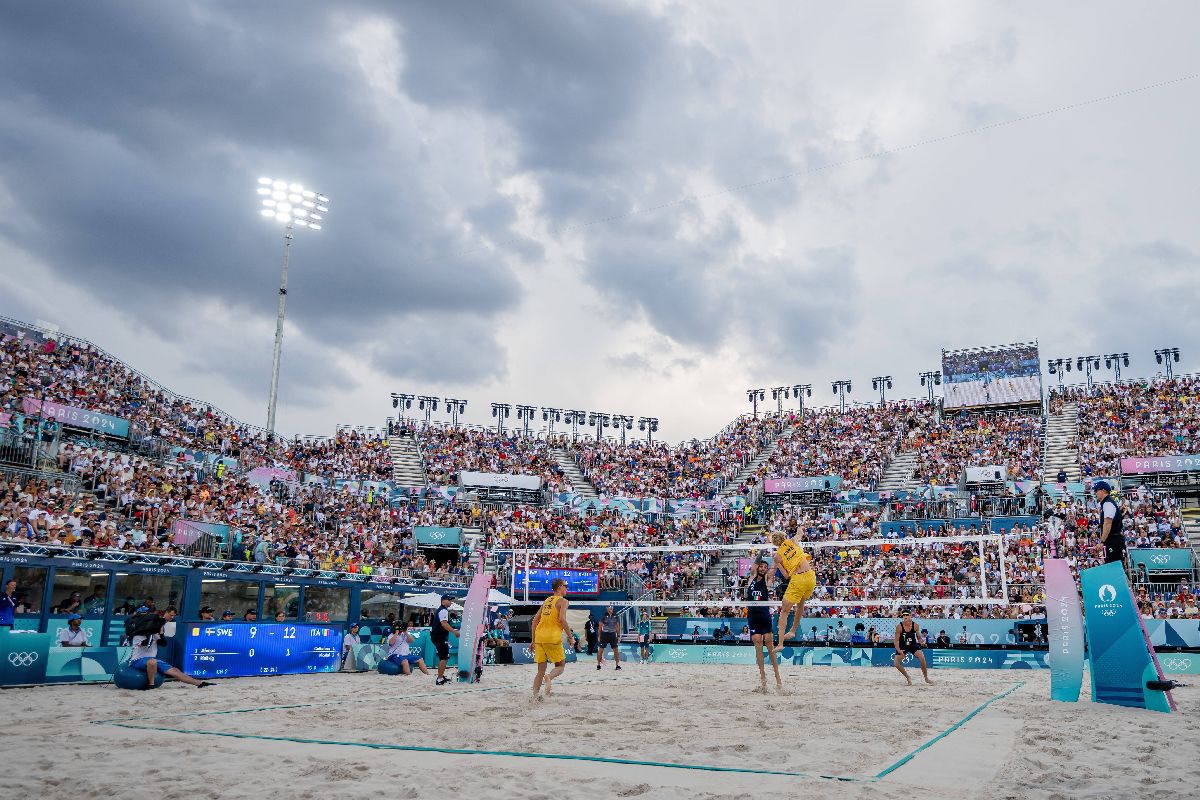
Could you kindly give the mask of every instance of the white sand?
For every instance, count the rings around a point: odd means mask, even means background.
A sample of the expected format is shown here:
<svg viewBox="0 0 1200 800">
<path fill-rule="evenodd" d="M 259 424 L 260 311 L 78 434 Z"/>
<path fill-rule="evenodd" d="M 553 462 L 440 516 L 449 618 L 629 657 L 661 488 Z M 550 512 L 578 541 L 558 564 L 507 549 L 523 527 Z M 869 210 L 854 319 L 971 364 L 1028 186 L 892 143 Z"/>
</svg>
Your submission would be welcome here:
<svg viewBox="0 0 1200 800">
<path fill-rule="evenodd" d="M 753 667 L 628 665 L 620 674 L 578 663 L 559 681 L 555 699 L 534 708 L 526 703 L 532 667 L 490 668 L 480 691 L 455 684 L 438 690 L 429 679 L 363 674 L 234 679 L 202 691 L 174 683 L 151 693 L 124 692 L 109 686 L 65 686 L 1 691 L 7 763 L 4 796 L 149 798 L 332 797 L 454 797 L 461 789 L 486 798 L 750 798 L 781 792 L 819 797 L 958 798 L 1195 797 L 1200 779 L 1200 689 L 1176 692 L 1185 714 L 1165 715 L 1101 705 L 1050 703 L 1048 671 L 936 671 L 937 686 L 906 688 L 897 672 L 879 668 L 787 667 L 785 677 L 793 697 L 751 695 Z M 552 753 L 854 777 L 853 781 L 487 755 L 444 754 L 224 737 L 89 724 L 95 720 L 153 716 L 129 724 L 188 730 L 451 748 Z M 987 700 L 1022 681 L 1026 683 L 879 781 L 868 780 L 960 720 Z M 208 712 L 297 703 L 312 707 L 222 714 Z"/>
</svg>

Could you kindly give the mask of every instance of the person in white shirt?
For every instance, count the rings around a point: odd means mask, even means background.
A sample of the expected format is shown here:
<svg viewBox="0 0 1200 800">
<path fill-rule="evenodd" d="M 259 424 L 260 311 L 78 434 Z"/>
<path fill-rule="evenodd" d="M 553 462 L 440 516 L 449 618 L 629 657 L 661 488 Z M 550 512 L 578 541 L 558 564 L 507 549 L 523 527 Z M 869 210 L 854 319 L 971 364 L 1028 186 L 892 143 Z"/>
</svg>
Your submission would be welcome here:
<svg viewBox="0 0 1200 800">
<path fill-rule="evenodd" d="M 75 647 L 82 648 L 91 646 L 89 630 L 82 628 L 83 617 L 78 614 L 73 614 L 68 617 L 68 626 L 60 631 L 58 637 L 58 644 L 63 647 Z"/>
<path fill-rule="evenodd" d="M 387 640 L 387 659 L 398 665 L 405 676 L 411 674 L 411 665 L 415 664 L 423 674 L 431 674 L 422 657 L 411 653 L 411 645 L 414 639 L 408 628 L 408 622 L 400 622 L 393 629 Z"/>
<path fill-rule="evenodd" d="M 197 680 L 164 660 L 157 657 L 158 646 L 165 641 L 162 635 L 162 626 L 166 621 L 161 619 L 157 632 L 149 635 L 137 635 L 131 639 L 132 653 L 129 667 L 146 673 L 148 682 L 152 686 L 158 671 L 176 680 L 201 688 L 211 686 L 211 682 Z"/>
<path fill-rule="evenodd" d="M 354 646 L 361 643 L 359 636 L 359 625 L 356 623 L 350 626 L 349 632 L 343 637 L 341 670 L 345 670 L 348 662 L 351 666 L 351 671 L 357 671 L 357 666 L 355 661 Z"/>
</svg>

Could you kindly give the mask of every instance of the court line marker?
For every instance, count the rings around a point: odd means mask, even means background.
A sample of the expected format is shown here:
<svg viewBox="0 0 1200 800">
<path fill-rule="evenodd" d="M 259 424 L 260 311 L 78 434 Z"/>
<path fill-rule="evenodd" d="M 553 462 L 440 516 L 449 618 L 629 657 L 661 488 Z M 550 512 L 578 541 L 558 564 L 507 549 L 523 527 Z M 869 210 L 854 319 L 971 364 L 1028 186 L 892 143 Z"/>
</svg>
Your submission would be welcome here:
<svg viewBox="0 0 1200 800">
<path fill-rule="evenodd" d="M 753 768 L 652 761 L 601 756 L 390 744 L 216 731 L 132 724 L 139 721 L 197 716 L 209 716 L 379 701 L 380 697 L 301 704 L 200 712 L 188 712 L 172 715 L 118 718 L 92 721 L 92 723 L 130 729 L 250 740 L 327 745 L 407 752 L 430 752 L 454 755 L 476 755 L 563 760 L 713 772 L 821 779 L 842 782 L 878 782 L 913 759 L 917 755 L 956 731 L 995 702 L 1004 698 L 1026 685 L 1023 680 L 989 699 L 943 731 L 873 776 L 844 776 Z M 382 699 L 418 699 L 519 688 L 517 684 L 454 690 Z M 582 685 L 630 679 L 625 677 L 570 682 L 563 685 Z"/>
</svg>

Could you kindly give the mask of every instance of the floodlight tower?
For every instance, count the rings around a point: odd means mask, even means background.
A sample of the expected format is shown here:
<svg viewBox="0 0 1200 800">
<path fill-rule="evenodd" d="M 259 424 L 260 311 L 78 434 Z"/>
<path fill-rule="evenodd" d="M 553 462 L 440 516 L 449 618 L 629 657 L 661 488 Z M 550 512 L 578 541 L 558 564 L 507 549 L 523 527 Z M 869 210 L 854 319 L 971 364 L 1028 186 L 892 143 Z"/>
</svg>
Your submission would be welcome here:
<svg viewBox="0 0 1200 800">
<path fill-rule="evenodd" d="M 1057 358 L 1055 359 L 1048 359 L 1047 366 L 1049 374 L 1056 375 L 1060 391 L 1063 387 L 1064 373 L 1072 371 L 1072 362 L 1070 358 Z"/>
<path fill-rule="evenodd" d="M 523 433 L 528 438 L 530 422 L 538 409 L 534 406 L 522 404 L 516 404 L 515 408 L 517 415 L 517 419 L 523 423 Z"/>
<path fill-rule="evenodd" d="M 872 383 L 873 389 L 877 389 L 880 393 L 880 406 L 883 407 L 886 403 L 886 390 L 892 389 L 893 385 L 892 377 L 889 375 L 884 376 L 877 376 L 872 379 Z"/>
<path fill-rule="evenodd" d="M 445 409 L 451 415 L 451 427 L 457 427 L 458 423 L 458 418 L 460 414 L 465 412 L 467 402 L 465 399 L 443 398 Z"/>
<path fill-rule="evenodd" d="M 852 391 L 852 380 L 838 380 L 832 382 L 832 392 L 839 397 L 840 403 L 840 408 L 841 412 L 845 412 L 846 404 L 845 395 Z"/>
<path fill-rule="evenodd" d="M 504 434 L 505 426 L 504 420 L 510 416 L 512 408 L 511 404 L 491 402 L 492 416 L 497 419 L 497 434 Z"/>
<path fill-rule="evenodd" d="M 613 427 L 620 429 L 622 447 L 626 442 L 626 432 L 632 429 L 634 421 L 634 417 L 626 415 L 615 414 L 611 415 Z"/>
<path fill-rule="evenodd" d="M 812 388 L 811 384 L 800 384 L 791 386 L 792 396 L 798 399 L 800 415 L 803 416 L 804 408 L 804 398 L 812 396 Z"/>
<path fill-rule="evenodd" d="M 548 436 L 553 435 L 555 422 L 558 422 L 562 420 L 563 409 L 548 407 L 542 407 L 542 420 L 548 423 Z"/>
<path fill-rule="evenodd" d="M 942 379 L 941 371 L 927 371 L 919 373 L 921 385 L 927 388 L 928 400 L 931 404 L 934 402 L 934 385 L 941 385 Z"/>
<path fill-rule="evenodd" d="M 418 396 L 418 408 L 424 411 L 425 415 L 425 427 L 428 428 L 430 426 L 431 414 L 438 409 L 439 402 L 439 398 L 431 396 Z"/>
<path fill-rule="evenodd" d="M 1180 351 L 1178 347 L 1170 347 L 1168 348 L 1156 349 L 1154 352 L 1156 358 L 1156 362 L 1160 364 L 1165 364 L 1166 370 L 1166 377 L 1169 380 L 1174 378 L 1172 360 L 1177 364 L 1180 360 Z"/>
<path fill-rule="evenodd" d="M 1114 370 L 1114 380 L 1118 383 L 1121 379 L 1121 366 L 1128 367 L 1130 364 L 1129 353 L 1113 353 L 1104 355 L 1105 368 Z"/>
<path fill-rule="evenodd" d="M 652 445 L 652 437 L 654 433 L 658 431 L 659 426 L 659 422 L 658 418 L 648 417 L 642 417 L 638 419 L 639 429 L 647 433 L 647 443 Z"/>
<path fill-rule="evenodd" d="M 748 401 L 752 402 L 753 416 L 757 420 L 757 405 L 760 400 L 765 400 L 765 390 L 761 388 L 751 389 L 746 390 Z"/>
<path fill-rule="evenodd" d="M 280 286 L 278 292 L 278 305 L 267 426 L 268 440 L 274 438 L 282 342 L 284 325 L 290 248 L 295 227 L 317 230 L 321 229 L 329 198 L 305 187 L 301 184 L 267 177 L 259 177 L 257 191 L 262 203 L 261 216 L 275 220 L 285 225 L 284 246 Z"/>
</svg>

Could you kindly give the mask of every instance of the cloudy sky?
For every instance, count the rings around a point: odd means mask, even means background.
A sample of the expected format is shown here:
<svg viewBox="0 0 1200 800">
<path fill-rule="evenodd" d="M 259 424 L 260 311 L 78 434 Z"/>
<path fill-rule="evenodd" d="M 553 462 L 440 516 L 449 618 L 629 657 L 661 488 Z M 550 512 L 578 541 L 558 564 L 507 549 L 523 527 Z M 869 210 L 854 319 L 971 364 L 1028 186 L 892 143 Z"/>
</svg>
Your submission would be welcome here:
<svg viewBox="0 0 1200 800">
<path fill-rule="evenodd" d="M 330 434 L 335 423 L 382 424 L 392 391 L 468 398 L 468 421 L 487 422 L 492 400 L 660 417 L 666 439 L 710 435 L 746 408 L 746 387 L 812 382 L 815 403 L 831 402 L 830 379 L 853 378 L 853 399 L 869 401 L 871 375 L 892 374 L 897 397 L 921 395 L 917 372 L 938 367 L 941 349 L 1041 340 L 1043 357 L 1130 351 L 1133 375 L 1152 375 L 1154 347 L 1181 346 L 1186 370 L 1199 359 L 1200 163 L 1194 152 L 1200 89 L 1194 43 L 1200 12 L 1195 3 L 910 3 L 487 2 L 475 3 L 146 2 L 8 3 L 0 16 L 0 315 L 52 323 L 95 342 L 179 392 L 208 400 L 255 424 L 265 422 L 282 230 L 258 215 L 254 181 L 262 174 L 300 181 L 331 196 L 326 229 L 298 232 L 293 249 L 279 416 L 280 431 Z M 1102 102 L 1088 101 L 1171 81 Z"/>
</svg>

